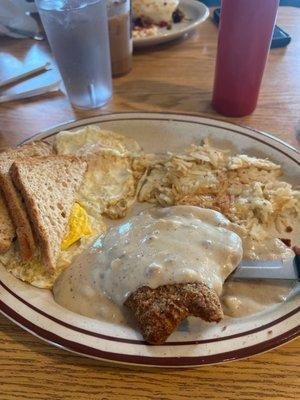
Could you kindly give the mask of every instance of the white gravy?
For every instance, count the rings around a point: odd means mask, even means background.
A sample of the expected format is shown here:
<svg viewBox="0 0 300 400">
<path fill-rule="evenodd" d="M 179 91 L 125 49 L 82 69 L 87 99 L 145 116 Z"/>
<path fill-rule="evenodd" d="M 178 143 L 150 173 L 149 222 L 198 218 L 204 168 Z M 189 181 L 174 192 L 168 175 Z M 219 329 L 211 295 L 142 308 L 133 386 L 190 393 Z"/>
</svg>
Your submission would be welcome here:
<svg viewBox="0 0 300 400">
<path fill-rule="evenodd" d="M 230 281 L 225 283 L 221 299 L 223 309 L 225 314 L 232 317 L 241 317 L 258 313 L 267 307 L 272 306 L 278 303 L 285 301 L 288 296 L 295 285 L 295 283 L 270 281 L 254 281 Z"/>
<path fill-rule="evenodd" d="M 227 281 L 224 285 L 221 299 L 224 313 L 232 317 L 240 317 L 255 314 L 263 310 L 267 307 L 272 306 L 277 303 L 284 302 L 295 286 L 296 282 L 288 282 L 282 281 L 278 282 L 271 280 L 248 280 L 246 281 Z M 281 240 L 272 238 L 265 242 L 257 242 L 251 241 L 248 237 L 243 240 L 244 259 L 270 260 L 291 258 L 294 254 L 292 250 L 285 245 Z"/>
<path fill-rule="evenodd" d="M 117 306 L 114 306 L 112 312 L 107 311 L 111 303 L 108 299 L 118 306 L 122 306 L 128 295 L 143 285 L 153 288 L 166 284 L 196 282 L 202 282 L 214 289 L 220 295 L 222 291 L 224 280 L 236 267 L 242 258 L 242 242 L 239 236 L 231 230 L 233 225 L 221 214 L 215 211 L 191 206 L 177 206 L 168 208 L 156 209 L 151 209 L 131 218 L 120 225 L 111 228 L 105 236 L 98 239 L 90 250 L 77 259 L 77 261 L 60 276 L 53 289 L 55 300 L 63 306 L 73 311 L 96 318 L 101 314 L 104 319 L 109 314 L 115 315 L 109 319 L 118 320 Z"/>
<path fill-rule="evenodd" d="M 235 318 L 256 313 L 277 302 L 284 301 L 292 288 L 291 284 L 279 284 L 271 282 L 223 282 L 236 267 L 242 258 L 272 259 L 290 257 L 293 252 L 280 241 L 272 238 L 267 244 L 242 240 L 238 234 L 239 230 L 221 214 L 215 211 L 191 206 L 176 206 L 167 208 L 153 208 L 127 220 L 120 225 L 112 227 L 104 237 L 100 237 L 89 250 L 81 255 L 57 280 L 53 289 L 54 297 L 57 303 L 74 312 L 93 318 L 106 320 L 124 324 L 126 319 L 124 315 L 123 304 L 128 295 L 143 285 L 153 288 L 167 284 L 193 282 L 203 282 L 208 286 L 215 289 L 221 298 L 225 314 Z"/>
<path fill-rule="evenodd" d="M 107 297 L 101 289 L 100 284 L 100 273 L 97 252 L 90 250 L 78 257 L 73 265 L 63 272 L 56 281 L 53 290 L 54 297 L 56 302 L 65 308 L 77 313 L 91 318 L 109 321 L 124 324 L 125 320 L 122 310 Z"/>
</svg>

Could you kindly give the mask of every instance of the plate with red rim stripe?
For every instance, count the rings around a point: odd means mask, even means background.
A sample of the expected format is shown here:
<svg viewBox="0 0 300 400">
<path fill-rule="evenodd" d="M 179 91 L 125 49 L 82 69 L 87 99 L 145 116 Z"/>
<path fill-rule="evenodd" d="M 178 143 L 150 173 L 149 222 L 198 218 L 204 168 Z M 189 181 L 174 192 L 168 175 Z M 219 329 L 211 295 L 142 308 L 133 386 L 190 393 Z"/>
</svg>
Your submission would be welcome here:
<svg viewBox="0 0 300 400">
<path fill-rule="evenodd" d="M 0 312 L 21 327 L 45 341 L 61 348 L 81 355 L 111 362 L 156 367 L 190 367 L 225 362 L 247 357 L 269 350 L 297 337 L 300 332 L 299 324 L 300 296 L 293 296 L 289 300 L 267 309 L 259 314 L 241 318 L 232 318 L 226 317 L 218 324 L 199 322 L 198 329 L 180 329 L 173 333 L 165 344 L 159 346 L 146 344 L 140 334 L 133 327 L 117 325 L 109 322 L 96 320 L 76 314 L 63 308 L 54 301 L 51 291 L 36 288 L 18 280 L 0 266 Z M 60 130 L 71 130 L 91 124 L 98 124 L 104 129 L 112 130 L 131 137 L 138 141 L 146 152 L 178 151 L 203 138 L 209 136 L 217 145 L 234 148 L 237 152 L 264 157 L 281 164 L 287 181 L 296 184 L 299 176 L 300 152 L 269 134 L 263 133 L 250 128 L 200 116 L 170 113 L 131 112 L 104 115 L 77 121 L 55 127 L 36 135 L 28 140 L 46 139 L 51 141 Z"/>
</svg>

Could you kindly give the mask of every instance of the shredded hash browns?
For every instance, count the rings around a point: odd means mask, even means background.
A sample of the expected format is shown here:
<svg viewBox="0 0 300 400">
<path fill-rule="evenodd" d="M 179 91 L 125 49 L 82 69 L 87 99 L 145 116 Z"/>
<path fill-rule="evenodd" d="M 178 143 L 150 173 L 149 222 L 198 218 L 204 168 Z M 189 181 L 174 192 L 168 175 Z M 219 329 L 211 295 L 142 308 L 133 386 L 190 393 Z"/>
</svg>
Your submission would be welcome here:
<svg viewBox="0 0 300 400">
<path fill-rule="evenodd" d="M 169 153 L 165 156 L 146 154 L 138 156 L 133 162 L 134 175 L 143 180 L 137 199 L 142 202 L 148 202 L 163 206 L 185 204 L 214 209 L 224 214 L 228 219 L 244 228 L 248 235 L 259 240 L 266 238 L 269 229 L 275 227 L 277 231 L 283 232 L 300 213 L 300 191 L 294 190 L 290 184 L 280 180 L 282 173 L 281 166 L 266 159 L 260 159 L 243 155 L 231 155 L 229 151 L 215 148 L 205 139 L 202 145 L 192 145 L 181 154 L 175 154 Z"/>
</svg>

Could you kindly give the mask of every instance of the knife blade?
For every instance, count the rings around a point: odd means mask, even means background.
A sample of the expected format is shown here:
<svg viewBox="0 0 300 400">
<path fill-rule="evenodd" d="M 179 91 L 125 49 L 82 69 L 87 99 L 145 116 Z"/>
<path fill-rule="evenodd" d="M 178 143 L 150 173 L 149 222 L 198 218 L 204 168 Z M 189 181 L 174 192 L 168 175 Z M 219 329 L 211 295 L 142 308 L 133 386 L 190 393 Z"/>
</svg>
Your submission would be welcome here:
<svg viewBox="0 0 300 400">
<path fill-rule="evenodd" d="M 33 68 L 31 68 L 22 73 L 11 77 L 5 80 L 1 81 L 0 82 L 0 88 L 2 88 L 4 86 L 10 85 L 24 79 L 29 77 L 39 72 L 46 71 L 52 68 L 51 63 L 49 62 L 47 62 L 42 65 L 36 66 Z"/>
<path fill-rule="evenodd" d="M 298 253 L 296 256 L 288 259 L 268 260 L 264 261 L 258 260 L 242 260 L 238 267 L 227 277 L 233 280 L 263 279 L 280 280 L 291 280 L 295 281 L 300 280 L 300 256 Z"/>
<path fill-rule="evenodd" d="M 50 92 L 59 91 L 60 89 L 60 85 L 61 81 L 60 79 L 48 84 L 44 85 L 37 88 L 22 92 L 13 94 L 6 94 L 0 95 L 0 103 L 1 103 L 18 100 L 33 97 L 44 94 Z"/>
</svg>

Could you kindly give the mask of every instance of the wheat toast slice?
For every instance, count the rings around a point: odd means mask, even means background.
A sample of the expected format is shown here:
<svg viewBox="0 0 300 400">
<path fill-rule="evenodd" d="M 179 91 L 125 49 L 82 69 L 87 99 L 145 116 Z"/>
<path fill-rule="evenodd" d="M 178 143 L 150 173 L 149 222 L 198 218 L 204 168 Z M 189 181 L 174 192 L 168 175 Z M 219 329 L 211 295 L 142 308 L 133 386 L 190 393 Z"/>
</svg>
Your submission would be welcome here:
<svg viewBox="0 0 300 400">
<path fill-rule="evenodd" d="M 75 201 L 77 191 L 84 177 L 85 172 L 87 168 L 87 163 L 79 158 L 72 156 L 50 156 L 46 157 L 35 157 L 17 161 L 13 163 L 10 170 L 10 174 L 15 185 L 18 189 L 23 197 L 28 215 L 39 243 L 43 265 L 49 272 L 53 272 L 56 266 L 56 262 L 61 249 L 61 243 L 66 231 L 71 210 Z"/>
<path fill-rule="evenodd" d="M 19 246 L 20 256 L 23 261 L 27 261 L 33 256 L 35 248 L 35 243 L 31 227 L 21 198 L 18 192 L 12 182 L 9 174 L 9 170 L 13 162 L 28 157 L 41 156 L 50 154 L 52 151 L 52 146 L 48 143 L 41 141 L 37 141 L 15 148 L 10 148 L 0 153 L 0 184 L 4 198 L 1 199 L 2 205 L 2 217 L 0 223 L 0 232 L 9 232 L 9 236 L 0 236 L 0 251 L 6 252 L 10 247 L 15 236 L 17 236 Z M 9 212 L 11 221 L 7 217 Z"/>
</svg>

